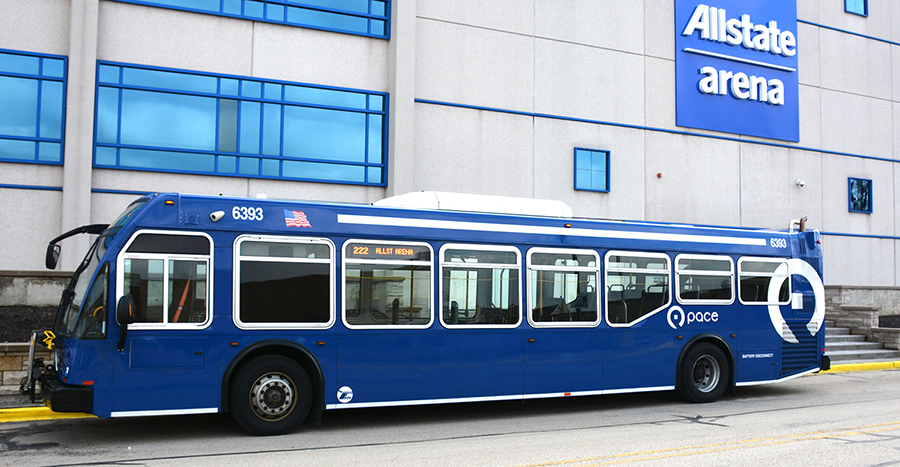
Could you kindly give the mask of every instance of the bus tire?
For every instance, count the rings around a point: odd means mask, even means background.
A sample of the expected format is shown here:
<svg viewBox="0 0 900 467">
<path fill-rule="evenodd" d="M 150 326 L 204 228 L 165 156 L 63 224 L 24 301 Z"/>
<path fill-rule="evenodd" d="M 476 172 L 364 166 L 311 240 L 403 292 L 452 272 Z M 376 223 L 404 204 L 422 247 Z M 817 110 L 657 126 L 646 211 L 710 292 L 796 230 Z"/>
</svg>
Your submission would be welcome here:
<svg viewBox="0 0 900 467">
<path fill-rule="evenodd" d="M 684 356 L 679 375 L 680 381 L 679 392 L 682 397 L 690 402 L 703 403 L 716 401 L 723 395 L 729 383 L 730 377 L 729 363 L 723 351 L 714 344 L 702 342 L 691 347 Z"/>
<path fill-rule="evenodd" d="M 232 380 L 230 394 L 230 411 L 237 424 L 254 435 L 274 435 L 288 433 L 300 425 L 306 418 L 310 410 L 312 401 L 312 387 L 308 374 L 294 361 L 281 355 L 263 355 L 252 359 L 242 366 Z"/>
</svg>

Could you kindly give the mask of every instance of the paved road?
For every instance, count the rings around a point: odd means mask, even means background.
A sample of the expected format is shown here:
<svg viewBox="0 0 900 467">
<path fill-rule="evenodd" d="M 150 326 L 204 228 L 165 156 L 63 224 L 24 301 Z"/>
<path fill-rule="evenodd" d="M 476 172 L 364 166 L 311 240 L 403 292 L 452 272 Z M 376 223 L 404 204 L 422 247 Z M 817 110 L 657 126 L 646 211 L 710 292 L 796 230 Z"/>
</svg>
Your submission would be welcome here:
<svg viewBox="0 0 900 467">
<path fill-rule="evenodd" d="M 305 426 L 295 433 L 276 437 L 247 436 L 225 415 L 107 420 L 91 419 L 0 423 L 0 462 L 4 465 L 207 465 L 237 465 L 446 466 L 577 466 L 623 464 L 663 466 L 730 465 L 900 466 L 900 371 L 871 372 L 812 375 L 775 385 L 739 388 L 737 394 L 712 404 L 688 404 L 662 393 L 533 401 L 327 412 L 323 427 Z"/>
</svg>

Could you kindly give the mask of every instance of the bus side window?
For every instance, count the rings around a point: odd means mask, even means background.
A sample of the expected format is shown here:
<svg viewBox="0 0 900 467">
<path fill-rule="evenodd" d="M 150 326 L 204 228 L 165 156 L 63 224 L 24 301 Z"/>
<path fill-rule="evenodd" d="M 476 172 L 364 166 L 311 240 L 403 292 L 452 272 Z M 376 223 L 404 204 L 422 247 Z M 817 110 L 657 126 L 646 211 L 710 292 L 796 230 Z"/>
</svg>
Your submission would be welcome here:
<svg viewBox="0 0 900 467">
<path fill-rule="evenodd" d="M 237 269 L 235 275 L 238 298 L 235 308 L 236 322 L 243 327 L 328 327 L 333 321 L 333 304 L 334 300 L 333 283 L 333 246 L 330 241 L 321 239 L 267 237 L 244 237 L 236 242 Z"/>
<path fill-rule="evenodd" d="M 741 257 L 738 262 L 740 298 L 741 303 L 756 304 L 777 304 L 782 305 L 790 302 L 791 283 L 789 266 L 786 260 L 774 258 L 759 258 Z M 776 284 L 778 291 L 770 290 L 771 284 Z"/>
<path fill-rule="evenodd" d="M 344 322 L 351 327 L 383 327 L 404 326 L 424 328 L 432 324 L 432 253 L 429 245 L 417 243 L 374 241 L 348 241 L 344 247 Z"/>
<path fill-rule="evenodd" d="M 133 240 L 125 251 L 120 270 L 124 293 L 132 296 L 135 305 L 134 322 L 136 328 L 145 325 L 203 325 L 209 321 L 209 308 L 208 275 L 210 268 L 210 242 L 205 236 L 173 235 L 154 233 L 141 233 Z"/>
<path fill-rule="evenodd" d="M 671 301 L 669 286 L 669 258 L 666 254 L 652 253 L 610 252 L 606 256 L 607 312 L 607 322 L 611 324 L 632 324 L 668 306 Z"/>
<path fill-rule="evenodd" d="M 535 327 L 578 326 L 586 327 L 599 325 L 600 318 L 597 291 L 600 263 L 598 254 L 590 250 L 556 250 L 535 248 L 529 251 L 528 266 L 530 270 L 530 310 L 529 321 Z"/>
<path fill-rule="evenodd" d="M 79 339 L 105 339 L 107 336 L 107 322 L 109 310 L 108 304 L 109 268 L 109 263 L 104 263 L 96 277 L 90 290 L 85 298 L 81 313 L 76 329 L 75 337 Z"/>
<path fill-rule="evenodd" d="M 520 274 L 518 249 L 510 247 L 489 247 L 478 245 L 444 245 L 441 254 L 441 269 L 442 323 L 447 326 L 488 326 L 499 325 L 516 326 L 520 322 L 519 299 L 520 294 L 519 279 Z"/>
</svg>

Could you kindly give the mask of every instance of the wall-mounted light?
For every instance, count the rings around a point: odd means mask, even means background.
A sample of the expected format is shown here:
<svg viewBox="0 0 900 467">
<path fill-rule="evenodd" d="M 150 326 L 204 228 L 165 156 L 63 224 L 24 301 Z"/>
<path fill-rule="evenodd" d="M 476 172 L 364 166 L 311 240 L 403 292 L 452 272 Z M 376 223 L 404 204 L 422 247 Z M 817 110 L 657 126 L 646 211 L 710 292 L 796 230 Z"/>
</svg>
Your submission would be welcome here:
<svg viewBox="0 0 900 467">
<path fill-rule="evenodd" d="M 804 181 L 801 179 L 797 179 L 796 182 L 795 182 L 798 187 L 801 187 L 805 186 L 805 181 Z"/>
</svg>

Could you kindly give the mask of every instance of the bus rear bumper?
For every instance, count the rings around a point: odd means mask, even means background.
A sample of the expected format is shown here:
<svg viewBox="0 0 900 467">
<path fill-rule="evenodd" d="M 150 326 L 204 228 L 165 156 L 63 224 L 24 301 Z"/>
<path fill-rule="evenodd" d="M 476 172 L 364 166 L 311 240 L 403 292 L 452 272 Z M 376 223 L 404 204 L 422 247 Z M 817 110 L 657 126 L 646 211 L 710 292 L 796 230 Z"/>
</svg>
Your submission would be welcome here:
<svg viewBox="0 0 900 467">
<path fill-rule="evenodd" d="M 90 413 L 92 409 L 93 389 L 91 386 L 81 386 L 71 385 L 61 382 L 55 377 L 49 375 L 45 375 L 40 378 L 41 386 L 41 396 L 45 405 L 55 412 L 79 412 Z"/>
</svg>

